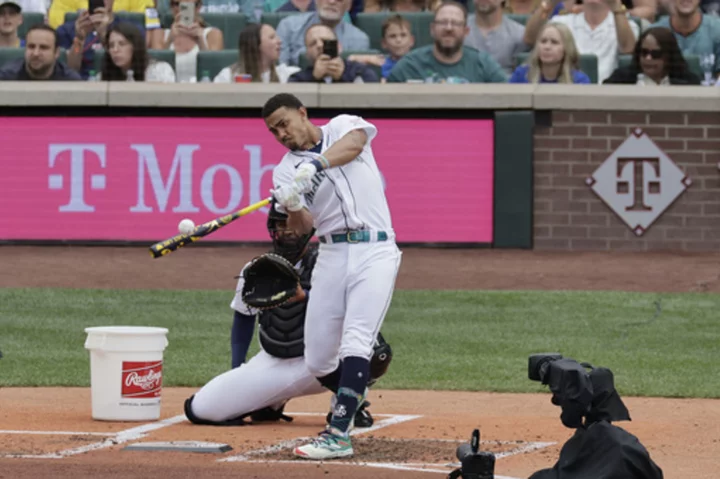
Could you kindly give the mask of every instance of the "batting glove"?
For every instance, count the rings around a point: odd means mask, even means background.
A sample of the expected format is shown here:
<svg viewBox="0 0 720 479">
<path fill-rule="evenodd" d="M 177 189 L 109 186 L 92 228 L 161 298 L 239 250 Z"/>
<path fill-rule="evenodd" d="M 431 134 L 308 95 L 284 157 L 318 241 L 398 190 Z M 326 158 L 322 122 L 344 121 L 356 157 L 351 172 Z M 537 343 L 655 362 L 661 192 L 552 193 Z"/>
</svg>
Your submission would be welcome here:
<svg viewBox="0 0 720 479">
<path fill-rule="evenodd" d="M 312 163 L 304 163 L 297 168 L 294 180 L 296 189 L 301 193 L 307 193 L 311 191 L 313 186 L 312 181 L 313 178 L 318 171 L 318 168 Z"/>
<path fill-rule="evenodd" d="M 300 195 L 295 187 L 286 185 L 270 191 L 278 203 L 286 210 L 292 212 L 296 212 L 302 209 L 303 207 Z"/>
</svg>

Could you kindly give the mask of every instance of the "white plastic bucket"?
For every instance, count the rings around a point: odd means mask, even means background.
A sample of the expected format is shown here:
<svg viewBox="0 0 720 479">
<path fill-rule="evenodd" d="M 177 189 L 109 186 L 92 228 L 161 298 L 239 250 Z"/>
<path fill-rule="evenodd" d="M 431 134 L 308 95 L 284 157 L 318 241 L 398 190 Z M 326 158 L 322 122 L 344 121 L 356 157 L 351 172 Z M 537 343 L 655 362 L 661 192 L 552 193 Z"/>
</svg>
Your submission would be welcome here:
<svg viewBox="0 0 720 479">
<path fill-rule="evenodd" d="M 168 329 L 155 327 L 111 326 L 107 327 L 91 327 L 84 329 L 88 336 L 84 347 L 90 351 L 92 418 L 97 420 L 116 421 L 141 421 L 156 420 L 160 418 L 162 382 L 163 353 L 168 344 L 167 337 Z"/>
</svg>

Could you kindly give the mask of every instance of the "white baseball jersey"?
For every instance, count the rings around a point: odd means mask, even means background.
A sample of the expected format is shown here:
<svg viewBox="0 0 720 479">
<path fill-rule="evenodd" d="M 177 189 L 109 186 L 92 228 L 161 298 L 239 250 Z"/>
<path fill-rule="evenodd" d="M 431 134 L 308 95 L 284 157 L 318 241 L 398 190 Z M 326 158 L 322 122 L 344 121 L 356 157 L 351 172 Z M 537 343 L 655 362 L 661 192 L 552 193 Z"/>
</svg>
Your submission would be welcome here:
<svg viewBox="0 0 720 479">
<path fill-rule="evenodd" d="M 304 163 L 314 160 L 334 143 L 352 130 L 361 129 L 366 132 L 368 140 L 360 156 L 343 166 L 330 168 L 315 174 L 313 190 L 304 195 L 302 202 L 312 215 L 317 236 L 321 236 L 355 230 L 385 231 L 391 239 L 394 239 L 390 212 L 384 191 L 382 178 L 374 157 L 370 143 L 377 133 L 376 127 L 358 116 L 346 115 L 339 115 L 330 120 L 326 125 L 321 126 L 322 134 L 321 142 L 311 151 L 289 151 L 273 171 L 273 181 L 275 188 L 292 185 L 297 167 Z"/>
</svg>

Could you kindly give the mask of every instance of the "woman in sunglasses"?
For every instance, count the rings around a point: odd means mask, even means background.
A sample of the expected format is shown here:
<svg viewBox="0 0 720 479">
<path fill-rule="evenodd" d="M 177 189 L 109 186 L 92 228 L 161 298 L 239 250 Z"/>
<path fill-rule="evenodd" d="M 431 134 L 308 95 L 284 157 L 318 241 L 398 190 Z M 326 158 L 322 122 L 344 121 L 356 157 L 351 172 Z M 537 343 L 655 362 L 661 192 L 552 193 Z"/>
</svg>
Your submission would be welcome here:
<svg viewBox="0 0 720 479">
<path fill-rule="evenodd" d="M 691 72 L 672 32 L 664 27 L 653 27 L 643 32 L 637 41 L 630 65 L 618 68 L 602 83 L 609 84 L 671 85 L 701 85 L 701 80 L 698 76 Z"/>
</svg>

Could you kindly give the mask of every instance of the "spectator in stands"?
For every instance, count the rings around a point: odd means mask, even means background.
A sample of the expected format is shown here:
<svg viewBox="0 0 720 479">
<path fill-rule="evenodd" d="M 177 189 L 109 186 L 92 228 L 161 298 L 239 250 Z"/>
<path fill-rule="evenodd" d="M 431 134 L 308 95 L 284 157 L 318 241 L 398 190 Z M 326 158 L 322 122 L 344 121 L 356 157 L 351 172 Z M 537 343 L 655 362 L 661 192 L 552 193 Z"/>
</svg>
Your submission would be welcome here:
<svg viewBox="0 0 720 479">
<path fill-rule="evenodd" d="M 102 71 L 99 80 L 106 81 L 126 81 L 131 77 L 135 81 L 171 83 L 175 82 L 175 74 L 170 64 L 150 58 L 148 54 L 144 38 L 138 28 L 131 23 L 123 22 L 110 28 L 106 42 L 108 47 L 103 58 Z"/>
<path fill-rule="evenodd" d="M 0 80 L 13 81 L 81 81 L 80 75 L 63 63 L 58 61 L 60 51 L 57 41 L 57 34 L 50 26 L 43 24 L 39 24 L 31 26 L 26 35 L 26 42 L 24 59 L 19 59 L 5 63 L 0 70 Z"/>
<path fill-rule="evenodd" d="M 297 14 L 286 17 L 278 24 L 277 32 L 282 42 L 280 62 L 290 65 L 297 65 L 301 54 L 305 48 L 305 34 L 310 26 L 317 24 L 323 24 L 333 29 L 340 43 L 349 51 L 359 51 L 368 50 L 370 43 L 367 34 L 350 23 L 342 21 L 347 12 L 350 4 L 349 0 L 316 0 L 317 11 Z"/>
<path fill-rule="evenodd" d="M 475 14 L 469 15 L 468 20 L 469 32 L 464 41 L 465 45 L 488 53 L 495 61 L 499 63 L 508 74 L 512 73 L 515 64 L 514 56 L 529 49 L 528 45 L 524 41 L 524 26 L 503 14 L 502 6 L 503 0 L 475 0 Z"/>
<path fill-rule="evenodd" d="M 23 20 L 22 15 L 22 8 L 16 1 L 10 0 L 4 0 L 0 2 L 0 48 L 17 48 L 24 47 L 25 43 L 23 39 L 19 38 L 18 33 L 18 29 Z"/>
<path fill-rule="evenodd" d="M 45 0 L 16 0 L 16 2 L 21 8 L 23 12 L 28 13 L 41 13 L 47 15 L 48 6 L 50 3 L 50 1 L 46 2 Z"/>
<path fill-rule="evenodd" d="M 247 74 L 251 76 L 252 82 L 275 83 L 286 83 L 291 74 L 301 71 L 299 67 L 289 66 L 284 64 L 276 65 L 280 54 L 281 41 L 272 25 L 251 23 L 247 25 L 239 35 L 239 58 L 238 62 L 221 70 L 213 81 L 219 83 L 230 83 L 234 81 L 235 75 L 242 74 Z"/>
<path fill-rule="evenodd" d="M 105 7 L 108 12 L 123 12 L 140 13 L 145 15 L 145 21 L 144 28 L 148 30 L 160 29 L 160 24 L 155 5 L 154 0 L 105 0 Z M 48 23 L 54 28 L 58 28 L 65 23 L 65 15 L 68 13 L 74 13 L 88 9 L 88 0 L 52 0 L 48 12 Z"/>
<path fill-rule="evenodd" d="M 589 77 L 579 69 L 579 55 L 571 32 L 565 25 L 551 22 L 544 25 L 539 36 L 538 40 L 529 57 L 527 63 L 517 67 L 510 78 L 509 83 L 570 83 L 587 84 L 591 83 Z"/>
<path fill-rule="evenodd" d="M 720 72 L 720 17 L 703 13 L 700 8 L 700 0 L 674 0 L 674 7 L 670 16 L 662 18 L 652 26 L 669 28 L 674 34 L 680 49 L 684 55 L 699 55 L 701 65 L 706 73 L 705 81 L 710 83 L 711 78 L 717 77 Z"/>
<path fill-rule="evenodd" d="M 415 40 L 412 34 L 410 21 L 398 14 L 394 14 L 386 18 L 383 22 L 381 31 L 382 33 L 382 47 L 388 53 L 379 55 L 369 54 L 355 54 L 348 57 L 349 60 L 376 66 L 381 68 L 381 82 L 385 83 L 394 65 L 413 48 Z"/>
<path fill-rule="evenodd" d="M 701 8 L 704 13 L 716 16 L 720 16 L 720 0 L 701 0 Z"/>
<path fill-rule="evenodd" d="M 332 28 L 325 25 L 313 25 L 306 31 L 306 56 L 309 64 L 307 68 L 290 76 L 289 82 L 314 82 L 337 83 L 372 83 L 379 82 L 379 78 L 371 68 L 362 63 L 346 60 L 341 57 L 342 47 L 338 40 L 338 56 L 333 58 L 323 53 L 324 42 L 328 40 L 337 40 L 337 36 Z"/>
<path fill-rule="evenodd" d="M 86 10 L 81 12 L 75 21 L 66 22 L 57 29 L 57 33 L 60 47 L 67 49 L 67 62 L 69 67 L 79 72 L 83 79 L 88 79 L 89 70 L 93 70 L 95 50 L 101 48 L 105 48 L 104 42 L 107 37 L 107 32 L 109 28 L 123 21 L 113 13 L 114 0 L 105 0 L 105 8 L 96 9 L 92 14 Z M 144 36 L 146 31 L 138 25 Z"/>
<path fill-rule="evenodd" d="M 310 11 L 315 11 L 316 9 L 314 0 L 288 0 L 283 3 L 276 9 L 273 11 L 280 12 L 295 12 L 302 13 Z"/>
<path fill-rule="evenodd" d="M 170 5 L 175 20 L 170 29 L 165 29 L 162 49 L 175 50 L 175 68 L 178 82 L 193 82 L 197 81 L 196 75 L 197 57 L 199 51 L 215 51 L 224 49 L 223 32 L 217 28 L 207 24 L 200 15 L 202 0 L 188 0 L 195 4 L 195 22 L 189 27 L 180 24 L 180 0 L 171 0 Z"/>
<path fill-rule="evenodd" d="M 505 0 L 503 6 L 503 11 L 508 14 L 532 15 L 540 6 L 541 0 Z M 559 3 L 551 15 L 559 14 L 563 7 L 562 3 Z"/>
<path fill-rule="evenodd" d="M 596 56 L 598 61 L 598 79 L 601 84 L 612 72 L 616 68 L 619 54 L 630 54 L 633 50 L 640 30 L 636 23 L 628 18 L 626 7 L 618 0 L 583 0 L 583 11 L 580 13 L 552 16 L 551 21 L 567 25 L 572 33 L 580 54 L 591 54 Z M 525 42 L 530 45 L 534 45 L 540 30 L 557 4 L 559 0 L 543 0 L 540 9 L 533 14 L 527 23 L 525 33 Z"/>
<path fill-rule="evenodd" d="M 211 13 L 239 13 L 243 12 L 243 6 L 248 3 L 252 3 L 252 0 L 204 0 L 200 8 L 200 14 Z"/>
<path fill-rule="evenodd" d="M 672 32 L 668 29 L 663 27 L 655 27 L 647 30 L 642 33 L 635 48 L 631 64 L 627 66 L 616 69 L 613 73 L 604 83 L 611 84 L 668 85 L 701 85 L 701 79 L 691 72 L 685 59 Z"/>
<path fill-rule="evenodd" d="M 365 3 L 364 13 L 391 12 L 403 13 L 412 12 L 419 12 L 431 10 L 434 2 L 431 0 L 366 0 Z"/>
<path fill-rule="evenodd" d="M 434 44 L 413 50 L 399 60 L 388 76 L 388 82 L 423 81 L 427 83 L 482 83 L 507 82 L 507 76 L 500 65 L 487 53 L 462 45 L 468 32 L 467 21 L 467 11 L 464 6 L 452 0 L 445 0 L 436 12 L 430 29 Z"/>
</svg>

